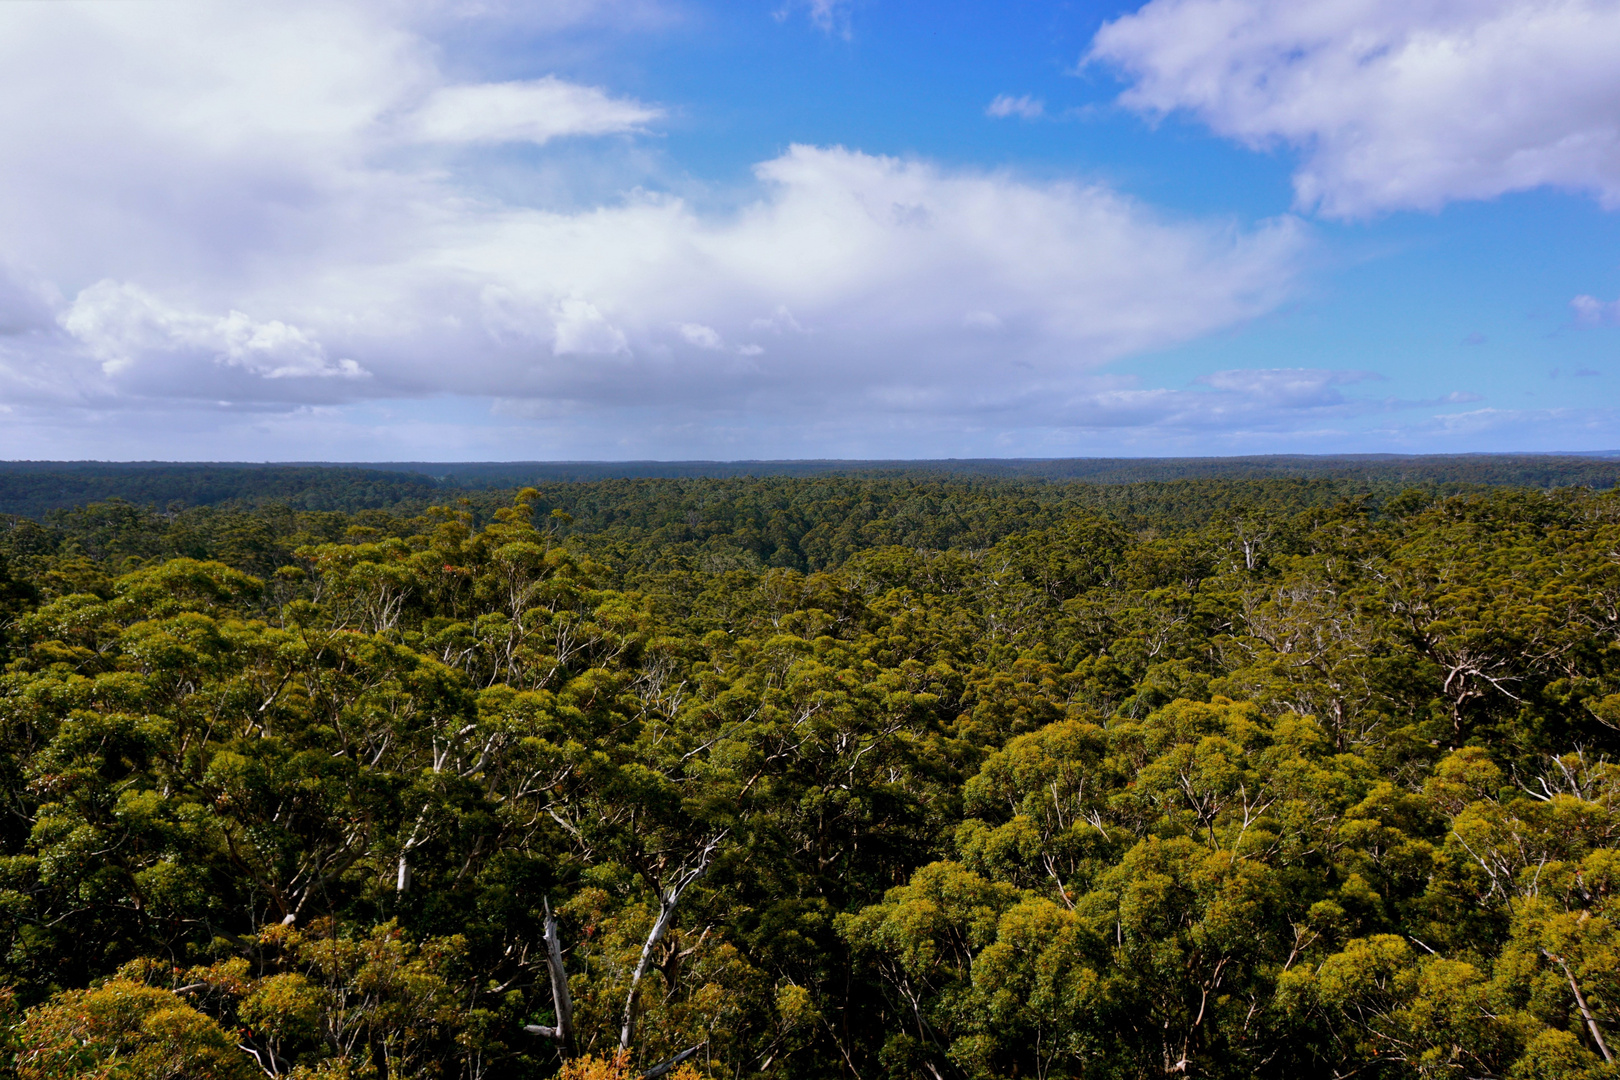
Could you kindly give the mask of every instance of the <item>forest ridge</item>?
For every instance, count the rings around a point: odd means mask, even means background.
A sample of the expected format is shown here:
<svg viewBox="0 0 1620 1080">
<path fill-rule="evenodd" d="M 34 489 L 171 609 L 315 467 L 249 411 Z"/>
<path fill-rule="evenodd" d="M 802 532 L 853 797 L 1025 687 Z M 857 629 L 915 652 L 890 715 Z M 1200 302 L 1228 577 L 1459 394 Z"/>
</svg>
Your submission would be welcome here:
<svg viewBox="0 0 1620 1080">
<path fill-rule="evenodd" d="M 245 477 L 222 499 L 156 498 L 152 490 L 0 519 L 1 931 L 6 1073 L 19 1079 L 189 1077 L 1009 1077 L 1607 1077 L 1620 1036 L 1620 496 L 1594 472 L 1569 487 L 1484 471 L 1180 477 L 1109 484 L 951 472 L 554 480 L 515 490 L 372 473 Z"/>
</svg>

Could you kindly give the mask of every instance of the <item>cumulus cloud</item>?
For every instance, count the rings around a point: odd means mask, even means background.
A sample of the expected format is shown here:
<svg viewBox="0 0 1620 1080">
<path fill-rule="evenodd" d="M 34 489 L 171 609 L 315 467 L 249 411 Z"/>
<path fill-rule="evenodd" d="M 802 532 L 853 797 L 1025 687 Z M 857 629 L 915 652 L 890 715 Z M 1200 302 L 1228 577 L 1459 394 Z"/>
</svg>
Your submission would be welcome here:
<svg viewBox="0 0 1620 1080">
<path fill-rule="evenodd" d="M 589 355 L 610 355 L 629 353 L 628 341 L 623 331 L 609 322 L 593 304 L 577 298 L 568 298 L 557 304 L 553 336 L 553 354 L 559 356 L 570 354 Z"/>
<path fill-rule="evenodd" d="M 644 195 L 579 215 L 507 207 L 465 222 L 453 244 L 421 251 L 418 277 L 445 282 L 440 307 L 455 309 L 458 276 L 494 273 L 513 298 L 505 313 L 525 312 L 539 326 L 554 322 L 555 354 L 620 355 L 639 373 L 627 382 L 621 366 L 538 364 L 503 323 L 500 348 L 465 319 L 463 353 L 481 356 L 453 372 L 463 391 L 706 407 L 812 410 L 835 399 L 843 410 L 927 401 L 929 408 L 972 411 L 1005 399 L 1032 396 L 1130 353 L 1179 341 L 1265 312 L 1287 293 L 1303 238 L 1297 225 L 1284 219 L 1251 232 L 1164 220 L 1105 188 L 1042 184 L 831 148 L 798 146 L 756 168 L 762 196 L 727 214 L 704 213 L 670 196 Z M 735 367 L 720 347 L 725 341 L 770 342 L 770 363 Z M 348 346 L 370 366 L 373 352 Z M 964 325 L 996 334 L 963 334 Z"/>
<path fill-rule="evenodd" d="M 1620 205 L 1620 6 L 1609 0 L 1152 0 L 1138 11 L 1109 22 L 1097 34 L 1087 58 L 1116 67 L 1131 82 L 1120 101 L 1155 116 L 1184 109 L 1221 134 L 1258 148 L 1288 143 L 1303 154 L 1294 179 L 1298 204 L 1338 218 L 1406 208 L 1434 209 L 1451 200 L 1487 198 L 1546 185 L 1594 193 L 1607 208 Z"/>
<path fill-rule="evenodd" d="M 1583 294 L 1575 297 L 1570 303 L 1571 308 L 1577 324 L 1586 327 L 1611 326 L 1620 325 L 1620 300 L 1605 302 L 1592 296 Z"/>
<path fill-rule="evenodd" d="M 289 439 L 307 457 L 310 424 L 335 422 L 326 407 L 402 409 L 430 399 L 501 400 L 503 416 L 540 417 L 609 446 L 618 437 L 692 447 L 693 432 L 738 431 L 738 452 L 758 451 L 760 430 L 810 452 L 840 424 L 870 430 L 874 418 L 941 429 L 1083 423 L 1109 362 L 1244 323 L 1290 296 L 1309 235 L 1288 217 L 1254 226 L 1166 217 L 1104 186 L 1037 181 L 830 146 L 795 146 L 756 167 L 753 188 L 731 206 L 702 206 L 634 184 L 582 206 L 489 197 L 464 148 L 471 143 L 587 138 L 655 123 L 658 107 L 554 78 L 481 84 L 447 78 L 430 41 L 387 6 L 289 3 L 270 10 L 207 5 L 0 5 L 0 247 L 0 381 L 4 403 L 38 409 L 38 422 L 149 425 L 154 439 L 178 438 L 187 407 L 283 415 L 254 445 Z"/>
<path fill-rule="evenodd" d="M 108 375 L 123 372 L 146 358 L 189 353 L 272 379 L 295 377 L 359 377 L 367 374 L 351 359 L 329 362 L 320 344 L 299 328 L 276 320 L 260 322 L 235 309 L 218 318 L 174 309 L 133 285 L 106 280 L 81 291 L 59 320 L 62 326 L 94 356 Z"/>
<path fill-rule="evenodd" d="M 1001 94 L 994 98 L 986 110 L 987 115 L 996 118 L 1018 117 L 1028 120 L 1038 119 L 1044 112 L 1044 102 L 1028 95 L 1015 97 L 1007 94 Z"/>
</svg>

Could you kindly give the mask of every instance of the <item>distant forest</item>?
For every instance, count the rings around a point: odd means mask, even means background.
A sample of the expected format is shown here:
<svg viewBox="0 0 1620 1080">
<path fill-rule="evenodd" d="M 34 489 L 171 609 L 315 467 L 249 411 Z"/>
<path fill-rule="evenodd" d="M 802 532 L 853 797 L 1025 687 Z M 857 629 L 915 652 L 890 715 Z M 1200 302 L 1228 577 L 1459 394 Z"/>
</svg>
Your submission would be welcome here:
<svg viewBox="0 0 1620 1080">
<path fill-rule="evenodd" d="M 1338 1078 L 1543 1080 L 1620 1077 L 1620 460 L 1574 456 L 779 464 L 643 465 L 301 466 L 26 463 L 0 469 L 0 1076 L 28 1080 L 551 1078 L 571 1080 Z"/>
<path fill-rule="evenodd" d="M 1395 490 L 1410 486 L 1458 488 L 1462 485 L 1613 488 L 1620 479 L 1620 453 L 1608 455 L 1285 455 L 1219 458 L 1065 459 L 970 459 L 937 461 L 575 462 L 300 464 L 0 461 L 0 513 L 32 517 L 112 498 L 163 509 L 234 503 L 252 505 L 281 501 L 293 509 L 351 511 L 421 506 L 452 491 L 484 491 L 563 483 L 634 479 L 706 479 L 838 476 L 873 478 L 1019 480 L 1035 483 L 1075 481 L 1110 485 L 1180 480 L 1289 478 L 1331 480 L 1357 490 L 1370 485 Z"/>
</svg>

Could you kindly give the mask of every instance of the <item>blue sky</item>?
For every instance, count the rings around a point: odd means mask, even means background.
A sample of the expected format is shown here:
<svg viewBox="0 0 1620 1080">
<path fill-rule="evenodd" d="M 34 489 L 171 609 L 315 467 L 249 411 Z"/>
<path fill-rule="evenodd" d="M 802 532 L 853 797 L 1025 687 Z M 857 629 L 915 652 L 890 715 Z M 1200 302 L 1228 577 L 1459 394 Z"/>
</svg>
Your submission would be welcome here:
<svg viewBox="0 0 1620 1080">
<path fill-rule="evenodd" d="M 230 3 L 20 0 L 0 9 L 0 354 L 0 456 L 19 458 L 312 460 L 1028 456 L 1617 449 L 1620 436 L 1620 0 L 1154 0 L 1144 3 L 901 4 L 889 0 L 291 1 L 267 11 Z"/>
</svg>

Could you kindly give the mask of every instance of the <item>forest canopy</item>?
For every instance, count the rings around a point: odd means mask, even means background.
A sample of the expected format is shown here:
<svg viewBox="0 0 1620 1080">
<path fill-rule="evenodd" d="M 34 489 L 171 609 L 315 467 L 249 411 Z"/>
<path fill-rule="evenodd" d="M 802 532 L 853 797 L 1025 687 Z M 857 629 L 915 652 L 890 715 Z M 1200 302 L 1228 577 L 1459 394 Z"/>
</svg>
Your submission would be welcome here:
<svg viewBox="0 0 1620 1080">
<path fill-rule="evenodd" d="M 1464 485 L 1547 487 L 1582 486 L 1603 491 L 1620 483 L 1619 454 L 1288 455 L 1212 458 L 967 459 L 934 461 L 791 460 L 787 461 L 475 462 L 390 462 L 353 465 L 62 461 L 0 461 L 0 513 L 32 517 L 114 498 L 142 507 L 169 510 L 218 505 L 257 506 L 272 503 L 303 510 L 351 512 L 394 508 L 417 512 L 434 502 L 474 493 L 553 484 L 590 488 L 593 482 L 660 479 L 713 480 L 832 477 L 921 481 L 936 480 L 1066 485 L 1070 494 L 1094 486 L 1193 480 L 1309 479 L 1330 481 L 1359 492 L 1373 486 L 1395 492 L 1414 486 L 1454 490 Z"/>
<path fill-rule="evenodd" d="M 1606 1077 L 1620 1036 L 1620 492 L 1471 475 L 1404 477 L 1346 469 L 1311 475 L 1192 476 L 1111 484 L 938 472 L 551 480 L 513 491 L 357 474 L 355 503 L 327 476 L 321 503 L 284 485 L 216 500 L 105 498 L 0 519 L 0 934 L 2 1070 L 16 1077 L 691 1078 Z"/>
</svg>

